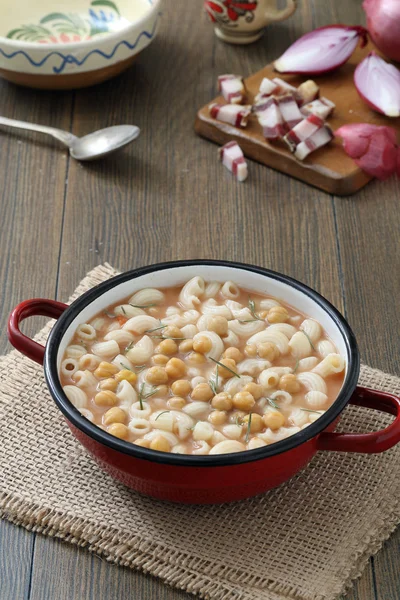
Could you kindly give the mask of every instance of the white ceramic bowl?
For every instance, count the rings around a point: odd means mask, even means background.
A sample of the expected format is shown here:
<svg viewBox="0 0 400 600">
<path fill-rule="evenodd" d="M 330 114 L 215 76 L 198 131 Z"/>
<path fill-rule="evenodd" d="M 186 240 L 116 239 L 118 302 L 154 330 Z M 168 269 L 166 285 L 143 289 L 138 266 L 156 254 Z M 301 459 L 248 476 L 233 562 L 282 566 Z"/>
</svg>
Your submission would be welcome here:
<svg viewBox="0 0 400 600">
<path fill-rule="evenodd" d="M 32 87 L 55 89 L 66 89 L 89 86 L 115 76 L 130 66 L 137 55 L 152 42 L 157 33 L 161 13 L 160 6 L 162 0 L 62 0 L 55 3 L 51 0 L 0 0 L 0 75 L 15 83 Z"/>
</svg>

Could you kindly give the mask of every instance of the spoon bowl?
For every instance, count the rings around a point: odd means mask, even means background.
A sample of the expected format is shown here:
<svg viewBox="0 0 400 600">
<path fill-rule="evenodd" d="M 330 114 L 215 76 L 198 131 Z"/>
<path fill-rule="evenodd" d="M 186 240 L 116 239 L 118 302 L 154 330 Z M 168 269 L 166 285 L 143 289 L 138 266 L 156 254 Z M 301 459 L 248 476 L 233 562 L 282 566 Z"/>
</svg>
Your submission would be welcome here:
<svg viewBox="0 0 400 600">
<path fill-rule="evenodd" d="M 120 125 L 102 129 L 76 139 L 70 147 L 70 153 L 73 158 L 77 160 L 84 161 L 95 160 L 105 156 L 125 146 L 137 138 L 140 134 L 140 130 L 137 126 L 131 125 Z"/>
</svg>

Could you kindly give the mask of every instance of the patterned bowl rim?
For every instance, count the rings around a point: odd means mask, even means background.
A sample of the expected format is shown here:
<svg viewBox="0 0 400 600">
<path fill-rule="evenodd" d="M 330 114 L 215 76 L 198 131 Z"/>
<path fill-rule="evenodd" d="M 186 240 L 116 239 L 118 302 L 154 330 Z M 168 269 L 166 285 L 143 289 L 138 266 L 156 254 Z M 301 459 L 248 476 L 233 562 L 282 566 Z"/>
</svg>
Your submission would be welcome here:
<svg viewBox="0 0 400 600">
<path fill-rule="evenodd" d="M 0 35 L 0 44 L 4 47 L 9 46 L 9 48 L 42 51 L 47 54 L 52 51 L 59 51 L 66 50 L 70 52 L 76 49 L 89 48 L 95 48 L 103 45 L 109 42 L 116 41 L 125 36 L 127 32 L 137 29 L 144 25 L 159 11 L 162 0 L 153 0 L 149 5 L 149 10 L 141 17 L 136 20 L 131 22 L 120 30 L 108 33 L 106 35 L 89 40 L 85 40 L 73 42 L 62 43 L 50 43 L 42 44 L 38 42 L 29 42 L 21 40 L 14 40 Z"/>
</svg>

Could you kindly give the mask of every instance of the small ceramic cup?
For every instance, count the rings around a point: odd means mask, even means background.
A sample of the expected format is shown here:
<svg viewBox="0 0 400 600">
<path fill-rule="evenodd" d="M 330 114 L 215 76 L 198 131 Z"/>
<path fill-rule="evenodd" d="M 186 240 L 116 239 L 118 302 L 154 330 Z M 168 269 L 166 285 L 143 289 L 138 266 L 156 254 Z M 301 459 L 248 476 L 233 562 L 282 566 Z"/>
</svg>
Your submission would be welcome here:
<svg viewBox="0 0 400 600">
<path fill-rule="evenodd" d="M 286 8 L 279 10 L 276 5 L 278 0 L 205 0 L 204 4 L 206 11 L 214 25 L 215 34 L 223 41 L 235 44 L 246 44 L 251 43 L 257 40 L 263 35 L 264 29 L 269 23 L 284 20 L 291 16 L 297 8 L 297 0 L 286 0 Z"/>
</svg>

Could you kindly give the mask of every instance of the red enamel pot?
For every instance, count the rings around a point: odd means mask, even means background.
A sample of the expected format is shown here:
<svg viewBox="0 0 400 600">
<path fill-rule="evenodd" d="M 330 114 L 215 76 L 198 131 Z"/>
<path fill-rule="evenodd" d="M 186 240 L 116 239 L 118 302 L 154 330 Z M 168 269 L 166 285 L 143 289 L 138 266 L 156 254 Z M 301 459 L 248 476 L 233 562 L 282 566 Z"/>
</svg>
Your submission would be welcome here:
<svg viewBox="0 0 400 600">
<path fill-rule="evenodd" d="M 13 346 L 33 360 L 43 365 L 49 391 L 75 436 L 109 474 L 133 489 L 156 498 L 185 503 L 219 503 L 238 500 L 255 495 L 277 486 L 291 477 L 306 465 L 318 451 L 377 453 L 388 450 L 400 441 L 400 399 L 393 395 L 356 386 L 359 373 L 359 354 L 355 338 L 348 324 L 338 311 L 324 298 L 300 282 L 269 270 L 244 264 L 219 261 L 198 260 L 164 263 L 138 269 L 120 275 L 88 291 L 69 306 L 52 300 L 36 299 L 23 302 L 16 307 L 9 318 L 8 335 Z M 87 321 L 102 310 L 144 287 L 165 287 L 183 284 L 195 275 L 218 281 L 232 280 L 245 289 L 280 297 L 291 305 L 320 322 L 342 355 L 346 357 L 347 367 L 343 385 L 335 402 L 319 419 L 291 437 L 265 447 L 232 454 L 205 456 L 183 455 L 159 452 L 140 447 L 114 437 L 85 419 L 68 400 L 61 387 L 58 370 L 65 349 L 78 325 Z M 388 413 L 395 417 L 392 423 L 384 430 L 366 434 L 334 433 L 335 426 L 347 404 L 353 404 Z M 21 321 L 32 315 L 43 315 L 57 319 L 45 348 L 24 335 L 19 328 Z"/>
</svg>

